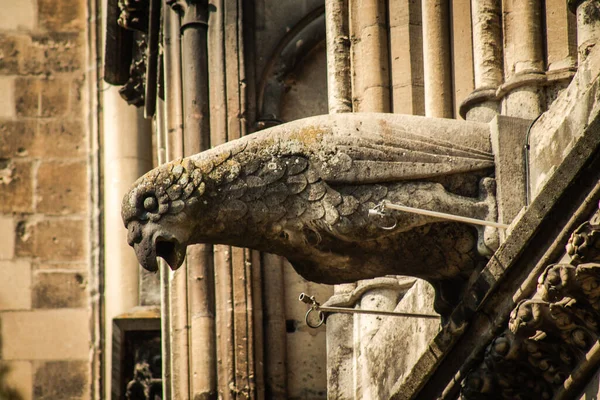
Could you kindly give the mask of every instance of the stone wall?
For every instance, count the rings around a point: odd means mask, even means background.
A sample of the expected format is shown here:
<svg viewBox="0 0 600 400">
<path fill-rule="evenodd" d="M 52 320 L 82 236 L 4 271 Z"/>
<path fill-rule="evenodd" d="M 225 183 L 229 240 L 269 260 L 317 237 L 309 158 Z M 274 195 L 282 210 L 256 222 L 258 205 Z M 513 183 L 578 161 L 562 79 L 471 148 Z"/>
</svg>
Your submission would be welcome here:
<svg viewBox="0 0 600 400">
<path fill-rule="evenodd" d="M 0 397 L 22 399 L 90 398 L 92 365 L 90 289 L 94 279 L 90 276 L 91 258 L 90 210 L 91 198 L 87 95 L 86 90 L 86 2 L 81 0 L 27 0 L 20 2 L 4 2 L 0 22 L 0 271 Z M 14 398 L 5 393 L 12 389 Z"/>
</svg>

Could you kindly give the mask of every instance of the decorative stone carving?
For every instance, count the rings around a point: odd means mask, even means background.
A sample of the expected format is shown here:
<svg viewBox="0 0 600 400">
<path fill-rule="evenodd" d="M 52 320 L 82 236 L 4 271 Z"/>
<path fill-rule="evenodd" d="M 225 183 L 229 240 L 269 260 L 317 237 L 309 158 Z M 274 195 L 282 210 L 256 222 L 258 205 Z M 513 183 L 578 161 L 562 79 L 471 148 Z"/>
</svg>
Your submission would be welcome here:
<svg viewBox="0 0 600 400">
<path fill-rule="evenodd" d="M 486 264 L 481 253 L 496 245 L 493 229 L 478 232 L 471 226 L 414 214 L 398 212 L 382 218 L 370 218 L 367 212 L 383 200 L 481 219 L 495 220 L 496 214 L 493 179 L 483 179 L 493 168 L 493 156 L 486 150 L 486 125 L 476 124 L 477 129 L 460 130 L 464 125 L 422 118 L 384 114 L 354 114 L 350 116 L 329 116 L 310 118 L 265 130 L 191 157 L 158 167 L 138 180 L 123 201 L 122 215 L 129 232 L 128 241 L 134 247 L 141 265 L 152 272 L 158 268 L 156 256 L 163 257 L 174 270 L 183 262 L 186 245 L 194 243 L 219 243 L 251 248 L 285 256 L 302 276 L 316 282 L 335 284 L 393 274 L 409 275 L 429 280 L 436 287 L 438 311 L 446 312 L 457 301 L 464 283 L 472 272 Z M 481 194 L 476 194 L 481 179 Z M 393 229 L 382 229 L 393 224 Z"/>
<path fill-rule="evenodd" d="M 540 277 L 537 291 L 532 299 L 521 301 L 511 312 L 507 330 L 495 339 L 488 347 L 481 364 L 468 373 L 462 384 L 462 399 L 552 399 L 573 372 L 581 369 L 584 364 L 592 362 L 589 353 L 600 337 L 600 262 L 599 230 L 600 212 L 596 211 L 590 220 L 579 226 L 572 234 L 565 249 L 572 260 L 567 264 L 553 264 L 548 266 Z"/>
</svg>

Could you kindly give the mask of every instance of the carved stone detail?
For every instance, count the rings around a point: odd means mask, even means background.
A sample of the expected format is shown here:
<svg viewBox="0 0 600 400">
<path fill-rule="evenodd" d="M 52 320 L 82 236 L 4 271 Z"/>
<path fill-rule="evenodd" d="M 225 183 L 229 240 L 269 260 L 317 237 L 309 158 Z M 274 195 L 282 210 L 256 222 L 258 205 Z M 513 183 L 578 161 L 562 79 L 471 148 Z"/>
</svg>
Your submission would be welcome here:
<svg viewBox="0 0 600 400">
<path fill-rule="evenodd" d="M 388 275 L 409 275 L 429 280 L 436 290 L 436 311 L 446 314 L 456 305 L 472 272 L 484 266 L 487 249 L 494 246 L 493 229 L 477 230 L 467 225 L 409 213 L 391 213 L 381 218 L 369 213 L 381 200 L 481 219 L 496 220 L 495 181 L 487 176 L 493 167 L 493 160 L 485 142 L 485 132 L 451 135 L 448 130 L 462 126 L 415 117 L 369 114 L 348 116 L 321 116 L 285 124 L 228 143 L 194 156 L 161 166 L 140 179 L 123 201 L 123 219 L 129 231 L 128 241 L 135 249 L 142 266 L 150 270 L 157 270 L 156 256 L 162 256 L 173 269 L 181 265 L 188 243 L 219 243 L 251 248 L 285 256 L 302 276 L 316 282 L 335 284 Z"/>
<path fill-rule="evenodd" d="M 461 398 L 465 400 L 478 399 L 551 399 L 575 369 L 590 361 L 586 356 L 600 337 L 600 220 L 600 211 L 596 211 L 590 220 L 580 225 L 572 234 L 566 247 L 567 253 L 571 258 L 570 263 L 549 265 L 539 278 L 537 291 L 530 299 L 521 301 L 512 311 L 506 331 L 494 339 L 487 348 L 482 362 L 475 368 L 471 369 L 463 381 Z"/>
</svg>

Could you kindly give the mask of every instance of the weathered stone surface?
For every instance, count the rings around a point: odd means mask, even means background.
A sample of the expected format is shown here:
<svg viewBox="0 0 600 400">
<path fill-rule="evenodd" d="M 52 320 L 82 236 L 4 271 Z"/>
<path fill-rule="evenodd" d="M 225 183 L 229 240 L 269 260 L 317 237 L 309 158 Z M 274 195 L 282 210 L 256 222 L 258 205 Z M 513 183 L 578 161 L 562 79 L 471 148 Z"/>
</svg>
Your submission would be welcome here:
<svg viewBox="0 0 600 400">
<path fill-rule="evenodd" d="M 510 224 L 522 208 L 526 206 L 527 198 L 524 144 L 526 140 L 527 130 L 531 122 L 527 120 L 502 116 L 497 116 L 490 122 L 492 143 L 496 161 L 496 170 L 495 176 L 497 185 L 498 217 L 499 222 Z M 501 235 L 506 234 L 501 231 Z"/>
<path fill-rule="evenodd" d="M 47 74 L 72 72 L 80 69 L 83 65 L 83 46 L 81 33 L 60 33 L 52 32 L 52 33 L 40 35 L 32 35 L 28 48 L 28 55 L 23 60 L 22 72 L 26 74 Z"/>
<path fill-rule="evenodd" d="M 15 98 L 17 115 L 27 117 L 56 117 L 63 116 L 70 110 L 70 102 L 71 80 L 64 78 L 43 79 L 33 78 L 17 78 L 15 85 Z"/>
<path fill-rule="evenodd" d="M 15 80 L 15 99 L 17 116 L 24 117 L 36 117 L 40 115 L 39 94 L 40 96 L 40 80 L 36 78 L 20 77 Z"/>
<path fill-rule="evenodd" d="M 0 73 L 7 74 L 18 74 L 20 70 L 20 66 L 22 61 L 22 57 L 23 51 L 30 40 L 28 36 L 24 35 L 0 34 Z"/>
<path fill-rule="evenodd" d="M 0 159 L 5 158 L 19 157 L 28 155 L 33 143 L 36 132 L 36 126 L 37 122 L 32 120 L 5 120 L 0 122 Z"/>
<path fill-rule="evenodd" d="M 89 383 L 89 367 L 87 361 L 55 361 L 51 362 L 38 362 L 34 363 L 35 369 L 33 391 L 35 398 L 40 400 L 69 399 L 89 399 L 89 394 L 86 389 Z"/>
<path fill-rule="evenodd" d="M 3 277 L 0 281 L 0 310 L 25 310 L 31 308 L 31 266 L 29 262 L 20 260 L 18 261 L 0 261 L 0 271 L 2 271 Z"/>
<path fill-rule="evenodd" d="M 4 93 L 0 98 L 0 118 L 10 118 L 14 116 L 16 112 L 15 108 L 14 91 L 14 77 L 8 77 L 0 76 L 0 93 Z"/>
<path fill-rule="evenodd" d="M 35 263 L 32 265 L 35 270 L 42 270 L 46 271 L 55 272 L 59 271 L 64 272 L 64 270 L 70 270 L 80 272 L 86 271 L 87 266 L 86 264 L 74 262 L 68 263 L 70 262 L 41 262 L 39 263 Z M 56 269 L 58 271 L 52 271 Z"/>
<path fill-rule="evenodd" d="M 13 212 L 28 213 L 32 212 L 33 181 L 32 180 L 32 165 L 30 162 L 10 161 L 6 159 L 0 159 L 0 213 L 7 213 Z"/>
<path fill-rule="evenodd" d="M 33 380 L 32 363 L 28 361 L 0 361 L 0 397 L 3 395 L 8 396 L 2 398 L 8 400 L 32 400 L 32 386 Z"/>
<path fill-rule="evenodd" d="M 86 164 L 83 160 L 79 162 L 45 162 L 41 163 L 38 169 L 36 193 L 36 208 L 38 212 L 52 215 L 80 213 L 87 209 L 87 198 L 88 194 L 87 185 L 87 173 Z"/>
<path fill-rule="evenodd" d="M 66 0 L 38 0 L 38 9 L 39 25 L 47 30 L 59 32 L 72 31 L 81 31 L 85 29 L 85 3 L 78 1 L 75 2 Z"/>
<path fill-rule="evenodd" d="M 35 121 L 31 119 L 18 119 L 0 121 L 0 158 L 27 157 L 41 158 L 46 157 L 59 158 L 80 157 L 86 155 L 85 132 L 81 121 L 64 119 Z"/>
<path fill-rule="evenodd" d="M 63 116 L 70 110 L 71 92 L 71 83 L 70 79 L 62 78 L 57 78 L 53 79 L 45 79 L 40 81 L 40 102 L 41 106 L 40 115 L 43 117 L 52 117 Z"/>
<path fill-rule="evenodd" d="M 3 240 L 0 240 L 0 260 L 9 260 L 13 258 L 15 251 L 15 239 L 16 235 L 15 230 L 16 225 L 14 219 L 10 216 L 0 215 L 0 237 Z"/>
<path fill-rule="evenodd" d="M 357 355 L 357 364 L 361 365 L 367 377 L 359 389 L 365 397 L 385 399 L 390 397 L 393 393 L 393 388 L 404 383 L 403 381 L 420 357 L 429 350 L 429 342 L 439 330 L 440 321 L 435 319 L 427 319 L 415 317 L 384 317 L 384 321 L 372 338 L 364 344 L 364 353 Z M 409 312 L 427 314 L 433 314 L 433 304 L 434 292 L 432 286 L 419 279 L 404 296 L 393 311 L 398 312 Z M 382 360 L 394 360 L 394 362 L 382 362 Z"/>
<path fill-rule="evenodd" d="M 477 183 L 493 167 L 487 125 L 384 114 L 354 114 L 342 117 L 316 117 L 280 126 L 226 144 L 192 157 L 161 166 L 140 179 L 123 201 L 123 219 L 129 230 L 128 241 L 135 249 L 142 266 L 152 271 L 157 269 L 156 255 L 163 256 L 172 268 L 178 268 L 183 260 L 185 246 L 194 243 L 220 243 L 252 248 L 285 256 L 305 279 L 323 283 L 342 283 L 391 274 L 405 274 L 433 281 L 438 294 L 435 306 L 448 308 L 457 298 L 461 285 L 471 272 L 484 262 L 470 226 L 450 223 L 432 224 L 440 220 L 411 213 L 395 213 L 387 220 L 370 218 L 368 210 L 384 201 L 481 219 L 496 219 L 493 181 L 483 181 L 481 197 L 477 197 Z M 381 228 L 392 224 L 395 218 L 396 224 L 390 231 Z M 454 279 L 453 284 L 435 284 Z M 488 241 L 480 250 L 494 245 Z M 480 243 L 487 241 L 488 236 L 482 235 Z"/>
<path fill-rule="evenodd" d="M 578 71 L 569 87 L 559 95 L 557 99 L 532 127 L 530 135 L 530 163 L 531 187 L 532 195 L 539 193 L 543 186 L 555 169 L 569 152 L 596 115 L 599 104 L 596 100 L 598 96 L 599 89 L 598 72 L 600 68 L 600 49 L 595 48 L 589 55 L 586 61 L 579 66 Z"/>
<path fill-rule="evenodd" d="M 32 307 L 40 309 L 49 308 L 84 308 L 87 304 L 87 280 L 85 274 L 78 272 L 39 272 L 34 275 L 32 293 Z"/>
<path fill-rule="evenodd" d="M 20 256 L 31 256 L 39 258 L 42 261 L 52 260 L 53 261 L 83 261 L 87 250 L 87 239 L 86 222 L 82 220 L 73 220 L 52 220 L 42 221 L 38 223 L 28 223 L 22 220 L 17 227 L 17 236 L 16 253 Z"/>
<path fill-rule="evenodd" d="M 0 349 L 4 360 L 83 360 L 87 362 L 89 358 L 89 346 L 90 340 L 88 311 L 80 309 L 63 309 L 57 310 L 17 311 L 0 314 L 0 330 L 2 341 Z"/>
<path fill-rule="evenodd" d="M 40 122 L 38 127 L 39 131 L 31 150 L 31 156 L 35 156 L 56 157 L 60 158 L 65 157 L 76 157 L 85 155 L 87 148 L 86 149 L 85 131 L 81 120 L 69 120 L 63 119 L 55 121 Z"/>
<path fill-rule="evenodd" d="M 34 29 L 36 25 L 36 0 L 24 0 L 17 2 L 8 2 L 3 5 L 3 11 L 0 16 L 0 26 L 6 30 L 19 30 Z"/>
</svg>

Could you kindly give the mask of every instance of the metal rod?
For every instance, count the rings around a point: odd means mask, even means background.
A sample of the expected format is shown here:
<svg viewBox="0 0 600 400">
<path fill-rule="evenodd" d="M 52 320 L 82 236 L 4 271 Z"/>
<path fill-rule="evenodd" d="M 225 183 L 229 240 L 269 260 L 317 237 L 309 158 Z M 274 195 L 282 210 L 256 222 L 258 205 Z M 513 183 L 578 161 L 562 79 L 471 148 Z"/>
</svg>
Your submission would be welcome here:
<svg viewBox="0 0 600 400">
<path fill-rule="evenodd" d="M 440 212 L 404 206 L 390 203 L 385 201 L 381 203 L 381 208 L 401 211 L 435 217 L 455 221 L 479 225 L 496 227 L 497 228 L 507 229 L 509 225 L 500 223 L 461 216 Z M 370 214 L 377 213 L 381 213 L 375 209 L 369 210 Z"/>
<path fill-rule="evenodd" d="M 305 316 L 306 325 L 314 329 L 320 327 L 325 321 L 325 313 L 336 313 L 359 314 L 365 314 L 398 317 L 408 317 L 434 319 L 439 319 L 440 315 L 430 314 L 397 312 L 357 309 L 342 307 L 322 307 L 315 297 L 302 293 L 298 296 L 300 301 L 311 306 L 310 307 Z M 318 321 L 314 323 L 310 321 L 310 313 L 316 312 L 318 316 Z"/>
<path fill-rule="evenodd" d="M 340 307 L 327 307 L 319 306 L 314 308 L 316 311 L 320 311 L 326 313 L 340 313 L 359 314 L 382 315 L 386 316 L 405 317 L 427 318 L 432 319 L 439 319 L 440 315 L 430 314 L 413 313 L 371 310 L 359 309 Z"/>
</svg>

